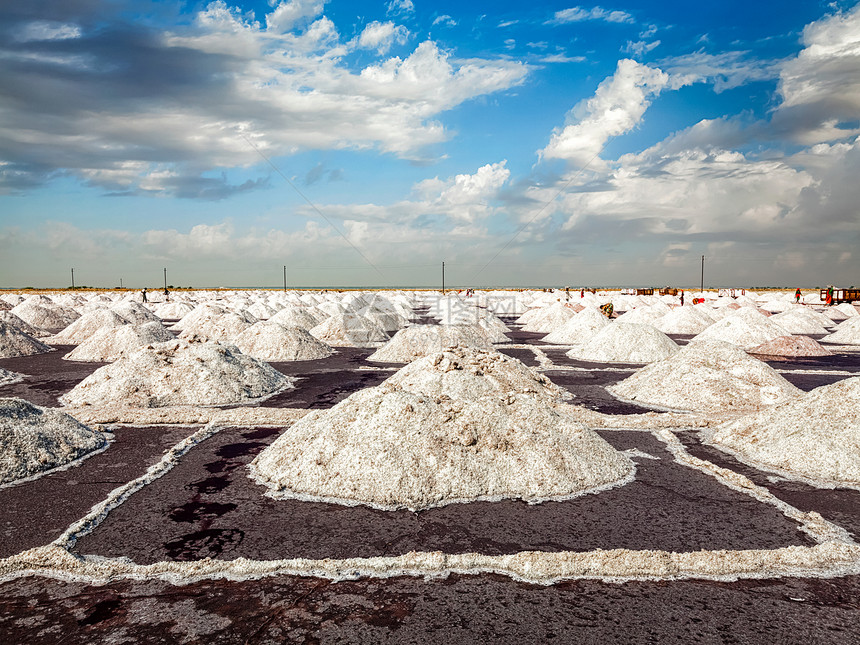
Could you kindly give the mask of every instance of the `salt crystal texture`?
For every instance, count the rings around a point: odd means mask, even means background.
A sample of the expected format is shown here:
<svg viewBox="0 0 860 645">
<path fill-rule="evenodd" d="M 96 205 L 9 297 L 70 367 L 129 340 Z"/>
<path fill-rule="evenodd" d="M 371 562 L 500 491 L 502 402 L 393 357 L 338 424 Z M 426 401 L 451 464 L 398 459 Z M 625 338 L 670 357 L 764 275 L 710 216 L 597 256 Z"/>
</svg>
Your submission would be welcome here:
<svg viewBox="0 0 860 645">
<path fill-rule="evenodd" d="M 34 338 L 43 338 L 52 335 L 50 332 L 43 329 L 34 327 L 10 311 L 0 311 L 0 321 L 12 326 Z"/>
<path fill-rule="evenodd" d="M 38 304 L 31 300 L 27 300 L 9 310 L 29 324 L 37 328 L 54 331 L 62 330 L 80 316 L 73 310 L 59 306 L 52 303 L 44 304 Z"/>
<path fill-rule="evenodd" d="M 256 401 L 292 386 L 292 380 L 266 364 L 243 354 L 236 347 L 215 342 L 187 342 L 180 339 L 145 347 L 97 370 L 60 399 L 63 405 L 75 407 L 119 404 L 129 407 L 160 407 L 178 405 L 222 405 Z"/>
<path fill-rule="evenodd" d="M 260 360 L 273 362 L 301 361 L 322 359 L 332 355 L 333 351 L 331 347 L 315 338 L 304 328 L 285 326 L 271 320 L 256 323 L 238 335 L 235 340 L 236 346 L 245 354 Z"/>
<path fill-rule="evenodd" d="M 87 362 L 112 362 L 118 360 L 122 355 L 131 353 L 147 345 L 170 341 L 175 337 L 159 322 L 150 322 L 142 325 L 136 325 L 128 324 L 117 327 L 110 327 L 101 329 L 95 333 L 62 358 L 65 360 Z"/>
<path fill-rule="evenodd" d="M 471 325 L 415 325 L 399 331 L 385 344 L 368 357 L 368 361 L 379 362 L 408 363 L 420 358 L 436 353 L 445 349 L 459 346 L 491 349 L 491 344 L 486 335 L 482 330 Z"/>
<path fill-rule="evenodd" d="M 570 358 L 595 362 L 648 363 L 665 358 L 678 351 L 678 345 L 662 332 L 652 326 L 643 324 L 615 322 L 603 328 L 585 344 L 575 346 L 565 354 Z"/>
<path fill-rule="evenodd" d="M 317 316 L 312 313 L 308 307 L 290 306 L 283 309 L 273 316 L 270 320 L 289 327 L 298 327 L 309 330 L 322 322 L 326 317 L 321 315 Z"/>
<path fill-rule="evenodd" d="M 43 343 L 20 330 L 4 322 L 0 322 L 0 358 L 11 358 L 23 356 L 28 356 L 52 351 L 53 348 Z"/>
<path fill-rule="evenodd" d="M 549 333 L 561 328 L 567 322 L 576 315 L 572 308 L 560 302 L 557 302 L 537 311 L 523 327 L 523 331 L 541 333 Z"/>
<path fill-rule="evenodd" d="M 833 355 L 830 351 L 823 347 L 814 339 L 804 336 L 782 336 L 757 346 L 747 351 L 752 354 L 772 356 L 797 357 L 809 357 L 826 356 Z"/>
<path fill-rule="evenodd" d="M 852 377 L 833 384 L 817 388 L 796 399 L 719 426 L 705 437 L 708 442 L 728 450 L 757 465 L 793 474 L 827 487 L 860 484 L 860 377 Z"/>
<path fill-rule="evenodd" d="M 716 321 L 701 307 L 687 306 L 676 308 L 656 320 L 652 323 L 654 327 L 666 334 L 699 334 Z"/>
<path fill-rule="evenodd" d="M 449 352 L 426 357 L 407 366 L 382 385 L 357 392 L 329 410 L 311 413 L 285 432 L 250 464 L 252 476 L 271 489 L 270 496 L 369 506 L 387 510 L 406 508 L 414 511 L 459 502 L 513 498 L 535 503 L 552 499 L 563 499 L 625 483 L 633 476 L 634 464 L 591 430 L 577 423 L 532 393 L 511 391 L 499 392 L 497 383 L 481 386 L 476 381 L 491 375 L 468 367 L 463 354 L 454 351 L 453 361 Z M 436 370 L 432 393 L 414 390 L 410 377 L 419 372 Z M 476 363 L 487 363 L 487 352 L 472 355 Z M 419 380 L 419 389 L 427 389 L 431 381 Z M 504 362 L 496 361 L 495 371 L 500 372 Z"/>
<path fill-rule="evenodd" d="M 822 342 L 850 345 L 860 345 L 860 317 L 851 317 L 839 324 L 834 332 L 822 338 Z"/>
<path fill-rule="evenodd" d="M 706 341 L 688 345 L 673 355 L 642 368 L 629 377 L 606 389 L 615 396 L 646 405 L 712 413 L 753 410 L 796 398 L 802 393 L 767 364 L 753 357 L 734 345 L 718 341 Z"/>
<path fill-rule="evenodd" d="M 108 437 L 102 432 L 93 430 L 81 424 L 68 415 L 58 411 L 39 407 L 21 399 L 4 397 L 0 402 L 0 445 L 4 446 L 0 454 L 0 484 L 34 476 L 40 472 L 65 465 L 106 445 Z"/>
<path fill-rule="evenodd" d="M 124 326 L 130 322 L 110 309 L 97 309 L 84 314 L 60 332 L 47 340 L 51 343 L 63 345 L 76 345 L 82 343 L 95 333 L 101 329 Z"/>
<path fill-rule="evenodd" d="M 356 314 L 334 314 L 322 323 L 311 329 L 310 333 L 320 340 L 334 347 L 374 347 L 377 343 L 388 341 L 388 335 L 379 327 L 367 319 Z"/>
<path fill-rule="evenodd" d="M 746 313 L 739 310 L 734 314 L 726 317 L 710 326 L 690 341 L 697 342 L 707 340 L 718 340 L 729 342 L 745 349 L 751 349 L 763 343 L 788 334 L 785 329 L 751 309 L 747 308 Z"/>
<path fill-rule="evenodd" d="M 778 324 L 791 334 L 825 335 L 829 332 L 825 327 L 825 319 L 826 321 L 826 326 L 832 326 L 833 322 L 825 316 L 806 309 L 799 310 L 793 309 L 789 309 L 772 317 L 771 320 Z"/>
</svg>

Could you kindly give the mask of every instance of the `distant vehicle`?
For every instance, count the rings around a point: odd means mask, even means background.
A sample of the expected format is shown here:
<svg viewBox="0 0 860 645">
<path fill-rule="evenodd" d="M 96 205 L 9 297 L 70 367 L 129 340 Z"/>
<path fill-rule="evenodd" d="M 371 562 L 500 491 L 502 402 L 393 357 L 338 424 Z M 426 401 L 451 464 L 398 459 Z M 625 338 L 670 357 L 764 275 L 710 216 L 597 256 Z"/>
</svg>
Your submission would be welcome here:
<svg viewBox="0 0 860 645">
<path fill-rule="evenodd" d="M 853 288 L 845 289 L 841 289 L 833 288 L 833 295 L 832 304 L 837 304 L 845 302 L 849 303 L 856 301 L 860 301 L 860 289 Z M 820 297 L 822 301 L 826 301 L 827 293 L 828 289 L 820 289 Z"/>
<path fill-rule="evenodd" d="M 659 295 L 663 296 L 664 295 L 669 295 L 674 296 L 678 295 L 679 291 L 680 290 L 676 288 L 667 287 L 659 289 Z"/>
<path fill-rule="evenodd" d="M 728 297 L 735 298 L 746 295 L 746 289 L 720 289 L 718 292 L 718 297 Z"/>
<path fill-rule="evenodd" d="M 626 289 L 622 289 L 621 292 L 622 295 L 654 295 L 654 288 L 628 288 Z"/>
</svg>

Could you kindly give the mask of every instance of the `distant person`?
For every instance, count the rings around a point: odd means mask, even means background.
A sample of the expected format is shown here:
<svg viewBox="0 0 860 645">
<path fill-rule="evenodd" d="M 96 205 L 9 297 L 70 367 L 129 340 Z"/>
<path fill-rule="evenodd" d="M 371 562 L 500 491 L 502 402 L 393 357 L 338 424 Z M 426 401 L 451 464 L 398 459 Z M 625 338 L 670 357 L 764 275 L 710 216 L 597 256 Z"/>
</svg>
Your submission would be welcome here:
<svg viewBox="0 0 860 645">
<path fill-rule="evenodd" d="M 143 303 L 147 303 L 147 290 L 145 287 L 142 291 L 142 299 Z"/>
<path fill-rule="evenodd" d="M 569 301 L 570 299 L 570 290 L 569 286 L 566 286 L 565 288 L 565 292 L 566 300 Z"/>
<path fill-rule="evenodd" d="M 827 289 L 826 296 L 826 300 L 825 305 L 829 306 L 833 304 L 834 289 L 832 285 L 830 285 Z"/>
<path fill-rule="evenodd" d="M 169 301 L 169 292 L 167 288 L 165 288 L 163 293 L 165 298 L 165 301 Z"/>
<path fill-rule="evenodd" d="M 682 289 L 680 292 L 680 304 L 683 308 L 685 297 L 684 292 Z"/>
<path fill-rule="evenodd" d="M 796 303 L 800 304 L 801 294 L 802 296 L 801 291 L 799 288 L 797 288 L 795 293 L 795 297 Z"/>
<path fill-rule="evenodd" d="M 583 298 L 584 298 L 584 289 L 585 288 L 581 289 L 580 293 L 580 297 Z"/>
</svg>

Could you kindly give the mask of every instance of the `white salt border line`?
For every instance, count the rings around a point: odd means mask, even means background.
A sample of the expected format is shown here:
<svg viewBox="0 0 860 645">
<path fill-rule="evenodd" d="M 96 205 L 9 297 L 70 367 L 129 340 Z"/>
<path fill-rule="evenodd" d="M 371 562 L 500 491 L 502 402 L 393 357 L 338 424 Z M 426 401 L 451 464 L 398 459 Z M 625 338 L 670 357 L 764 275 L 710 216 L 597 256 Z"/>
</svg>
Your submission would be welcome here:
<svg viewBox="0 0 860 645">
<path fill-rule="evenodd" d="M 207 558 L 196 562 L 162 562 L 141 566 L 126 558 L 76 557 L 67 550 L 81 536 L 93 530 L 110 512 L 147 484 L 168 472 L 189 449 L 220 431 L 220 427 L 208 425 L 168 450 L 161 461 L 139 478 L 119 488 L 52 543 L 0 560 L 0 582 L 34 574 L 57 579 L 101 583 L 119 579 L 149 580 L 157 579 L 180 585 L 207 579 L 249 580 L 274 575 L 307 575 L 334 580 L 352 580 L 363 577 L 385 578 L 404 575 L 429 578 L 445 577 L 453 573 L 472 575 L 495 572 L 528 583 L 548 585 L 566 580 L 587 579 L 606 581 L 703 579 L 731 581 L 741 578 L 796 577 L 835 577 L 860 573 L 860 548 L 843 529 L 826 521 L 816 512 L 804 513 L 778 499 L 743 476 L 690 456 L 671 431 L 652 431 L 665 442 L 677 461 L 713 475 L 722 483 L 773 504 L 803 524 L 809 534 L 824 542 L 813 547 L 793 546 L 770 550 L 675 552 L 619 549 L 584 552 L 524 552 L 500 557 L 471 553 L 412 552 L 396 557 L 333 559 L 288 559 L 257 561 L 240 558 L 228 562 Z"/>
</svg>

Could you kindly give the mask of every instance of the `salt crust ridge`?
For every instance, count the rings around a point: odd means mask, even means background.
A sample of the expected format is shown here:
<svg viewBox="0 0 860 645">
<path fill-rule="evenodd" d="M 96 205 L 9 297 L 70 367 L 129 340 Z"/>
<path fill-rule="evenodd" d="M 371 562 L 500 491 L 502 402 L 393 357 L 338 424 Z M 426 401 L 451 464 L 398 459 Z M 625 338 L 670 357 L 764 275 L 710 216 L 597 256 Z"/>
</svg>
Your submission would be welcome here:
<svg viewBox="0 0 860 645">
<path fill-rule="evenodd" d="M 0 484 L 31 477 L 43 471 L 56 468 L 78 459 L 87 453 L 106 447 L 108 437 L 102 432 L 90 429 L 65 413 L 52 409 L 39 407 L 19 398 L 1 398 L 0 403 L 0 443 L 3 447 L 0 457 Z"/>
<path fill-rule="evenodd" d="M 635 374 L 605 389 L 613 395 L 635 403 L 710 413 L 757 410 L 761 407 L 797 398 L 801 392 L 767 364 L 731 344 L 718 341 L 704 341 L 686 346 L 672 356 L 639 369 Z"/>
<path fill-rule="evenodd" d="M 650 325 L 635 323 L 623 323 L 615 322 L 603 328 L 586 343 L 573 348 L 566 353 L 568 357 L 584 361 L 618 363 L 648 363 L 665 358 L 678 351 L 678 345 L 662 332 Z"/>
<path fill-rule="evenodd" d="M 189 342 L 178 340 L 150 345 L 122 357 L 114 363 L 99 368 L 59 400 L 65 406 L 100 406 L 119 403 L 129 407 L 158 407 L 178 405 L 223 405 L 262 400 L 292 386 L 292 380 L 266 364 L 243 354 L 234 346 L 211 342 Z"/>
<path fill-rule="evenodd" d="M 117 327 L 109 327 L 98 330 L 69 353 L 63 356 L 63 360 L 86 362 L 112 362 L 117 360 L 122 356 L 133 352 L 145 346 L 157 343 L 173 341 L 174 337 L 160 322 L 150 322 L 142 325 L 136 325 L 128 324 Z"/>
<path fill-rule="evenodd" d="M 552 404 L 562 399 L 560 388 L 516 360 L 496 352 L 458 347 L 425 357 L 408 365 L 377 387 L 357 392 L 329 410 L 314 412 L 295 424 L 252 462 L 250 469 L 256 481 L 271 488 L 269 496 L 365 505 L 390 510 L 401 508 L 416 510 L 465 501 L 517 498 L 532 503 L 553 499 L 564 499 L 628 482 L 633 476 L 633 464 L 587 427 L 577 423 Z"/>
<path fill-rule="evenodd" d="M 271 320 L 257 322 L 235 337 L 235 345 L 245 354 L 260 360 L 278 362 L 314 360 L 325 358 L 332 355 L 333 351 L 331 347 L 314 337 L 304 328 L 286 326 Z"/>
<path fill-rule="evenodd" d="M 860 377 L 852 377 L 833 384 L 816 388 L 799 398 L 718 426 L 705 435 L 705 440 L 721 449 L 739 456 L 742 460 L 761 468 L 798 477 L 807 482 L 823 488 L 844 487 L 860 487 Z"/>
<path fill-rule="evenodd" d="M 491 349 L 491 344 L 482 330 L 471 325 L 414 325 L 399 331 L 385 344 L 368 357 L 367 361 L 376 362 L 408 363 L 420 358 L 441 351 L 446 348 L 459 346 L 466 347 L 476 347 Z"/>
<path fill-rule="evenodd" d="M 4 322 L 0 321 L 0 358 L 11 358 L 25 356 L 29 356 L 53 351 L 53 348 L 32 337 L 26 333 Z"/>
</svg>

